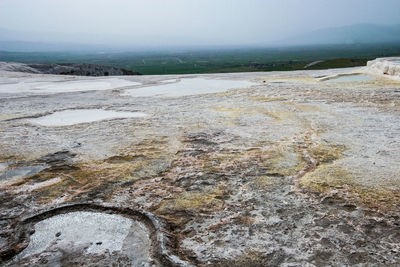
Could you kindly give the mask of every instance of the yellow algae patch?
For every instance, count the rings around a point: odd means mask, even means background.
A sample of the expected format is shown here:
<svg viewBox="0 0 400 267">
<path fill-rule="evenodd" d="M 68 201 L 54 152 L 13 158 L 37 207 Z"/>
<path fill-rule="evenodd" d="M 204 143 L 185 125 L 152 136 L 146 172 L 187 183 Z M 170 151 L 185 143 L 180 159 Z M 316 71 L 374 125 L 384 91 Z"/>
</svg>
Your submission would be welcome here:
<svg viewBox="0 0 400 267">
<path fill-rule="evenodd" d="M 163 201 L 157 211 L 161 213 L 171 211 L 197 211 L 214 210 L 219 209 L 223 206 L 223 202 L 222 198 L 225 193 L 225 185 L 220 184 L 217 189 L 213 190 L 210 187 L 203 192 L 188 192 L 186 191 L 177 196 L 177 198 L 171 200 L 167 200 Z"/>
<path fill-rule="evenodd" d="M 276 151 L 268 151 L 267 158 L 266 157 L 265 162 L 267 169 L 267 174 L 271 175 L 288 176 L 294 175 L 305 168 L 307 166 L 307 162 L 303 159 L 302 155 L 294 151 L 290 150 L 278 150 Z"/>
<path fill-rule="evenodd" d="M 319 145 L 312 147 L 308 148 L 307 151 L 309 154 L 316 162 L 321 163 L 326 163 L 331 162 L 340 158 L 342 154 L 345 150 L 345 146 L 341 145 L 333 145 L 329 146 L 325 144 L 319 144 Z"/>
<path fill-rule="evenodd" d="M 42 188 L 38 189 L 39 195 L 38 200 L 39 200 L 44 203 L 52 201 L 63 197 L 69 195 L 69 190 L 73 190 L 71 187 L 70 181 L 66 179 L 62 179 L 61 181 L 55 184 L 53 184 L 44 188 Z M 50 180 L 55 179 L 54 177 Z"/>
<path fill-rule="evenodd" d="M 370 188 L 355 188 L 353 194 L 362 200 L 362 202 L 372 207 L 381 208 L 389 208 L 393 207 L 398 209 L 400 202 L 400 190 L 395 190 L 382 187 L 383 188 L 378 188 L 374 189 Z"/>
<path fill-rule="evenodd" d="M 350 171 L 343 169 L 335 165 L 332 164 L 328 165 L 323 165 L 319 167 L 314 171 L 306 174 L 300 182 L 301 185 L 312 190 L 323 194 L 327 194 L 337 189 L 346 196 L 356 202 L 360 202 L 374 208 L 384 209 L 397 208 L 400 202 L 400 190 L 389 189 L 384 186 L 377 185 L 373 187 L 364 185 L 356 182 L 358 174 L 352 173 Z"/>
<path fill-rule="evenodd" d="M 346 185 L 352 184 L 354 182 L 353 177 L 350 172 L 339 167 L 334 165 L 322 165 L 312 172 L 306 174 L 301 180 L 300 184 L 306 187 L 322 193 L 336 187 L 342 187 Z"/>
</svg>

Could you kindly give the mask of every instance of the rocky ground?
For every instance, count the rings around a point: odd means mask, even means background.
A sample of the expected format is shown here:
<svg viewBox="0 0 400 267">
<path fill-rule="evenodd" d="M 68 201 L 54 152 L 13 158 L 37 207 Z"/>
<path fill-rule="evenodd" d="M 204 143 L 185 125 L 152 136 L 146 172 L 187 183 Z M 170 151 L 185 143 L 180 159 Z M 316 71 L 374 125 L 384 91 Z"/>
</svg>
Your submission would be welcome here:
<svg viewBox="0 0 400 267">
<path fill-rule="evenodd" d="M 140 73 L 120 68 L 109 66 L 90 64 L 66 63 L 53 63 L 55 64 L 47 63 L 18 63 L 0 62 L 0 70 L 3 71 L 21 72 L 43 74 L 55 74 L 66 75 L 89 76 L 109 76 L 132 75 L 140 75 Z"/>
<path fill-rule="evenodd" d="M 400 82 L 380 76 L 371 76 L 371 80 L 346 82 L 324 81 L 327 77 L 366 70 L 353 68 L 335 70 L 166 76 L 123 76 L 124 82 L 113 80 L 104 90 L 80 91 L 67 86 L 61 92 L 57 86 L 67 82 L 97 83 L 98 79 L 8 72 L 0 72 L 0 239 L 0 253 L 3 266 L 76 266 L 80 265 L 151 266 L 398 266 L 400 260 Z M 212 80 L 249 81 L 247 86 L 230 90 L 201 94 L 191 93 L 169 96 L 167 92 L 140 97 L 126 93 L 149 87 L 168 85 L 190 78 Z M 125 117 L 61 126 L 43 126 L 34 120 L 60 111 L 98 109 L 146 114 L 140 117 Z M 37 89 L 40 83 L 52 83 L 56 93 Z M 19 92 L 18 86 L 30 86 L 29 91 Z"/>
</svg>

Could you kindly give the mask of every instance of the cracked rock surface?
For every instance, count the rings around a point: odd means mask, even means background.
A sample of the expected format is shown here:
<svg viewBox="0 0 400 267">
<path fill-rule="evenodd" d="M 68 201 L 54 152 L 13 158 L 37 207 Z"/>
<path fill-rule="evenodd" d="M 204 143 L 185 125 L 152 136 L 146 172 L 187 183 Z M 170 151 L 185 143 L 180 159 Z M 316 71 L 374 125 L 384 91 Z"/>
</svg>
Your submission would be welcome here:
<svg viewBox="0 0 400 267">
<path fill-rule="evenodd" d="M 358 68 L 329 70 L 287 72 L 115 77 L 102 90 L 57 90 L 66 82 L 74 81 L 74 87 L 81 80 L 86 88 L 98 84 L 97 78 L 6 72 L 0 72 L 0 255 L 3 266 L 46 264 L 50 266 L 106 265 L 129 266 L 395 266 L 400 264 L 400 87 L 399 81 L 377 76 L 365 81 L 327 82 L 323 78 L 362 71 Z M 48 126 L 32 123 L 36 118 L 44 118 L 56 112 L 87 109 L 147 114 L 142 117 L 116 117 L 62 126 Z M 200 80 L 206 86 L 216 80 L 230 81 L 234 89 L 191 94 L 188 80 L 184 96 L 167 92 L 183 79 Z M 169 89 L 161 95 L 136 96 L 132 91 L 167 85 Z M 81 230 L 89 227 L 94 233 L 74 236 L 71 227 L 82 222 Z M 83 205 L 71 210 L 57 207 L 76 203 L 89 203 L 114 209 L 92 207 Z M 46 91 L 35 92 L 35 86 L 46 82 Z M 135 217 L 124 209 L 135 211 Z"/>
</svg>

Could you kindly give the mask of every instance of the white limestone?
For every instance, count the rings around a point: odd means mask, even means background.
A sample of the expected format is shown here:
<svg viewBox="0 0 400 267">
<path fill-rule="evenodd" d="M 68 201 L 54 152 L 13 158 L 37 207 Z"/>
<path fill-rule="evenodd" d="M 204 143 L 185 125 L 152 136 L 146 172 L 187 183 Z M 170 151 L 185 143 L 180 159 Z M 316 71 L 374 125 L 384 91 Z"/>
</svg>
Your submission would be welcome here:
<svg viewBox="0 0 400 267">
<path fill-rule="evenodd" d="M 400 58 L 378 58 L 367 63 L 367 67 L 363 68 L 364 73 L 369 73 L 374 75 L 378 75 L 384 77 L 393 79 L 400 80 Z"/>
<path fill-rule="evenodd" d="M 43 94 L 56 93 L 73 92 L 114 89 L 123 87 L 140 85 L 141 83 L 130 81 L 124 79 L 116 78 L 105 78 L 103 79 L 94 79 L 70 81 L 65 81 L 63 80 L 55 82 L 31 82 L 31 81 L 22 79 L 21 81 L 13 83 L 6 83 L 0 84 L 0 93 L 32 93 Z"/>
<path fill-rule="evenodd" d="M 136 89 L 132 89 L 125 91 L 124 95 L 136 97 L 148 97 L 152 96 L 163 97 L 177 97 L 189 95 L 194 95 L 224 92 L 230 89 L 246 88 L 256 84 L 255 83 L 243 80 L 227 80 L 217 79 L 195 78 L 184 78 L 174 83 L 173 80 L 169 80 L 163 81 L 164 84 L 152 86 L 144 87 Z"/>
<path fill-rule="evenodd" d="M 44 126 L 66 126 L 83 123 L 120 118 L 139 118 L 148 116 L 144 113 L 140 112 L 123 112 L 106 110 L 98 109 L 78 109 L 74 110 L 66 110 L 58 112 L 45 116 L 37 118 L 29 119 L 28 120 L 30 123 L 37 124 Z"/>
</svg>

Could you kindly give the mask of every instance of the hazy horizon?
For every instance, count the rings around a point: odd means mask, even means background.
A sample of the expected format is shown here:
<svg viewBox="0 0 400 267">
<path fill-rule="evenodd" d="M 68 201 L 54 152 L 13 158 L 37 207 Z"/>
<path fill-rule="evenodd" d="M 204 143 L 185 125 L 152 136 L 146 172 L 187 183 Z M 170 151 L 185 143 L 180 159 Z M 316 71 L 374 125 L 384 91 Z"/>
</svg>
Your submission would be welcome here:
<svg viewBox="0 0 400 267">
<path fill-rule="evenodd" d="M 135 0 L 90 0 L 80 1 L 74 0 L 64 1 L 38 0 L 34 1 L 24 0 L 0 0 L 0 26 L 12 37 L 13 32 L 23 32 L 24 41 L 45 42 L 68 42 L 72 43 L 163 47 L 167 46 L 204 45 L 246 45 L 265 44 L 324 28 L 330 28 L 356 24 L 370 24 L 389 25 L 400 24 L 400 1 L 396 0 L 379 1 L 375 0 L 344 0 L 332 1 L 310 0 L 298 0 L 268 1 L 264 0 L 236 1 L 221 0 L 217 1 L 205 0 L 172 0 L 168 1 L 158 0 L 141 1 Z"/>
</svg>

